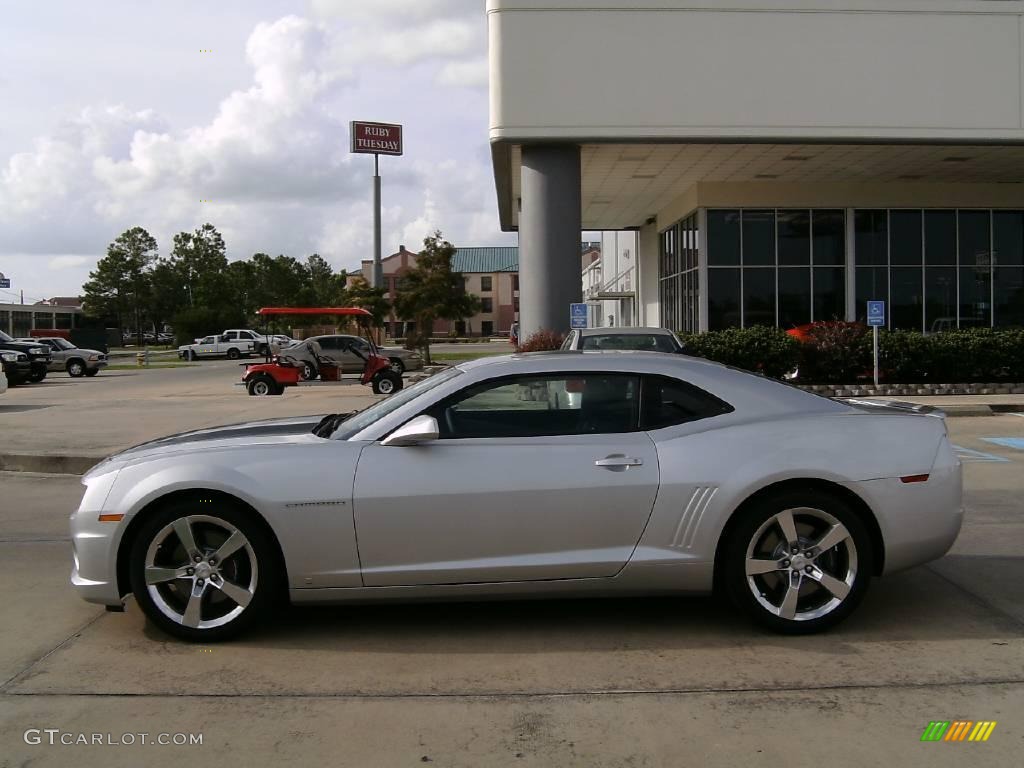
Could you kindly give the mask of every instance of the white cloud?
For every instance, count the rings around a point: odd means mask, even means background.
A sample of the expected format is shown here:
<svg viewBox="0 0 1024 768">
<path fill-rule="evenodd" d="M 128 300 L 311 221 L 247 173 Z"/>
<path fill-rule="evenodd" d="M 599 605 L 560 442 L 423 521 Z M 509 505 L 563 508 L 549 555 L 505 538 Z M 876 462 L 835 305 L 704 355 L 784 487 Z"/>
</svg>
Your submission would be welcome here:
<svg viewBox="0 0 1024 768">
<path fill-rule="evenodd" d="M 62 255 L 51 258 L 48 263 L 48 269 L 52 271 L 60 271 L 68 268 L 79 267 L 89 263 L 93 260 L 92 257 L 77 255 Z"/>
<path fill-rule="evenodd" d="M 442 85 L 460 87 L 487 87 L 489 79 L 488 61 L 485 56 L 470 60 L 449 62 L 442 66 L 437 75 L 437 82 Z"/>
<path fill-rule="evenodd" d="M 407 122 L 407 156 L 381 161 L 384 184 L 383 236 L 385 253 L 403 243 L 414 249 L 436 227 L 459 246 L 515 242 L 499 232 L 486 140 L 486 96 L 477 86 L 486 84 L 485 35 L 482 3 L 388 0 L 366 4 L 322 1 L 312 3 L 319 14 L 311 18 L 292 16 L 255 24 L 243 50 L 252 81 L 223 96 L 214 114 L 192 126 L 174 126 L 159 116 L 160 92 L 128 93 L 111 86 L 123 103 L 68 109 L 69 118 L 39 136 L 25 151 L 0 153 L 0 262 L 16 267 L 27 292 L 74 293 L 110 241 L 132 225 L 148 228 L 166 255 L 174 233 L 211 222 L 223 232 L 231 258 L 244 258 L 258 250 L 302 256 L 317 250 L 338 267 L 355 267 L 372 252 L 369 158 L 347 153 L 348 120 L 356 117 Z M 445 111 L 432 112 L 443 100 Z M 445 93 L 438 86 L 459 87 Z"/>
</svg>

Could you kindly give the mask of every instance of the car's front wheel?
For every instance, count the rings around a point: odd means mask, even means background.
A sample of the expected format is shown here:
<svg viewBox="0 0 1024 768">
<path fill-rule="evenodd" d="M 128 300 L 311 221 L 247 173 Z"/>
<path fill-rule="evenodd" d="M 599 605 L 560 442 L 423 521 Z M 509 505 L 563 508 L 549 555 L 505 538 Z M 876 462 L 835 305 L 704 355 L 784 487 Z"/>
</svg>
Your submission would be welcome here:
<svg viewBox="0 0 1024 768">
<path fill-rule="evenodd" d="M 406 367 L 402 359 L 397 357 L 392 357 L 390 360 L 390 369 L 396 373 L 400 376 L 404 374 L 406 370 Z"/>
<path fill-rule="evenodd" d="M 130 572 L 132 588 L 137 601 L 148 618 L 167 633 L 188 640 L 206 642 L 224 640 L 248 628 L 273 605 L 282 574 L 275 573 L 274 548 L 265 531 L 243 511 L 224 502 L 198 499 L 171 503 L 145 521 L 133 543 L 130 555 Z"/>
<path fill-rule="evenodd" d="M 873 555 L 870 538 L 861 519 L 843 498 L 814 489 L 773 494 L 742 512 L 726 543 L 724 574 L 729 592 L 737 606 L 759 623 L 775 631 L 791 634 L 813 633 L 834 626 L 847 617 L 864 597 L 873 571 Z"/>
<path fill-rule="evenodd" d="M 86 374 L 86 367 L 84 362 L 80 360 L 74 359 L 67 362 L 66 366 L 66 370 L 69 375 L 74 378 L 81 377 Z"/>
</svg>

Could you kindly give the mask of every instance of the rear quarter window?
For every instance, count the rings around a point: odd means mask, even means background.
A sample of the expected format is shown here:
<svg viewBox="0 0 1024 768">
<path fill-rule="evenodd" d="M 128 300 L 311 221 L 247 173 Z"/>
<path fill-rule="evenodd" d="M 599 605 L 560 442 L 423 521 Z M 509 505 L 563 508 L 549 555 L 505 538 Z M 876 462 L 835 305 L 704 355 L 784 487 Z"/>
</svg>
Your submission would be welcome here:
<svg viewBox="0 0 1024 768">
<path fill-rule="evenodd" d="M 732 412 L 734 408 L 729 403 L 706 391 L 684 381 L 663 376 L 648 376 L 644 379 L 641 404 L 641 430 L 654 430 L 692 422 Z"/>
</svg>

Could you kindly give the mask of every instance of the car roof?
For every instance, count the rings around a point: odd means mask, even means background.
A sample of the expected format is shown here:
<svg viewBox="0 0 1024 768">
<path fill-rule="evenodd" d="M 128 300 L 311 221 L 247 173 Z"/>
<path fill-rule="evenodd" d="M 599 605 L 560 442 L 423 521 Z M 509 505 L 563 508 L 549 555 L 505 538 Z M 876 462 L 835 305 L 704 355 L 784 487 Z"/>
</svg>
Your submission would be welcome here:
<svg viewBox="0 0 1024 768">
<path fill-rule="evenodd" d="M 659 327 L 610 327 L 606 328 L 595 328 L 577 329 L 582 336 L 607 335 L 672 335 L 672 331 L 668 329 Z"/>
</svg>

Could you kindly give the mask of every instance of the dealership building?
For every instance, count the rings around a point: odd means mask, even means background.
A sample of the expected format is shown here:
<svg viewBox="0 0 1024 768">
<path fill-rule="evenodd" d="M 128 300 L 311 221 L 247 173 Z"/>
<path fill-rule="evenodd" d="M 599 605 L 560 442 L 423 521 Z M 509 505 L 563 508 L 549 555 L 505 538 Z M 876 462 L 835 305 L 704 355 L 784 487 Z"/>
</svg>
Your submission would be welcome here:
<svg viewBox="0 0 1024 768">
<path fill-rule="evenodd" d="M 582 300 L 579 261 L 574 257 L 581 230 L 631 230 L 637 233 L 636 319 L 639 323 L 692 331 L 758 325 L 790 327 L 817 320 L 863 320 L 868 300 L 886 300 L 889 327 L 930 332 L 959 327 L 1024 325 L 1024 3 L 1019 0 L 702 0 L 489 0 L 490 141 L 502 229 L 520 232 L 521 328 L 568 328 L 570 303 Z"/>
</svg>

